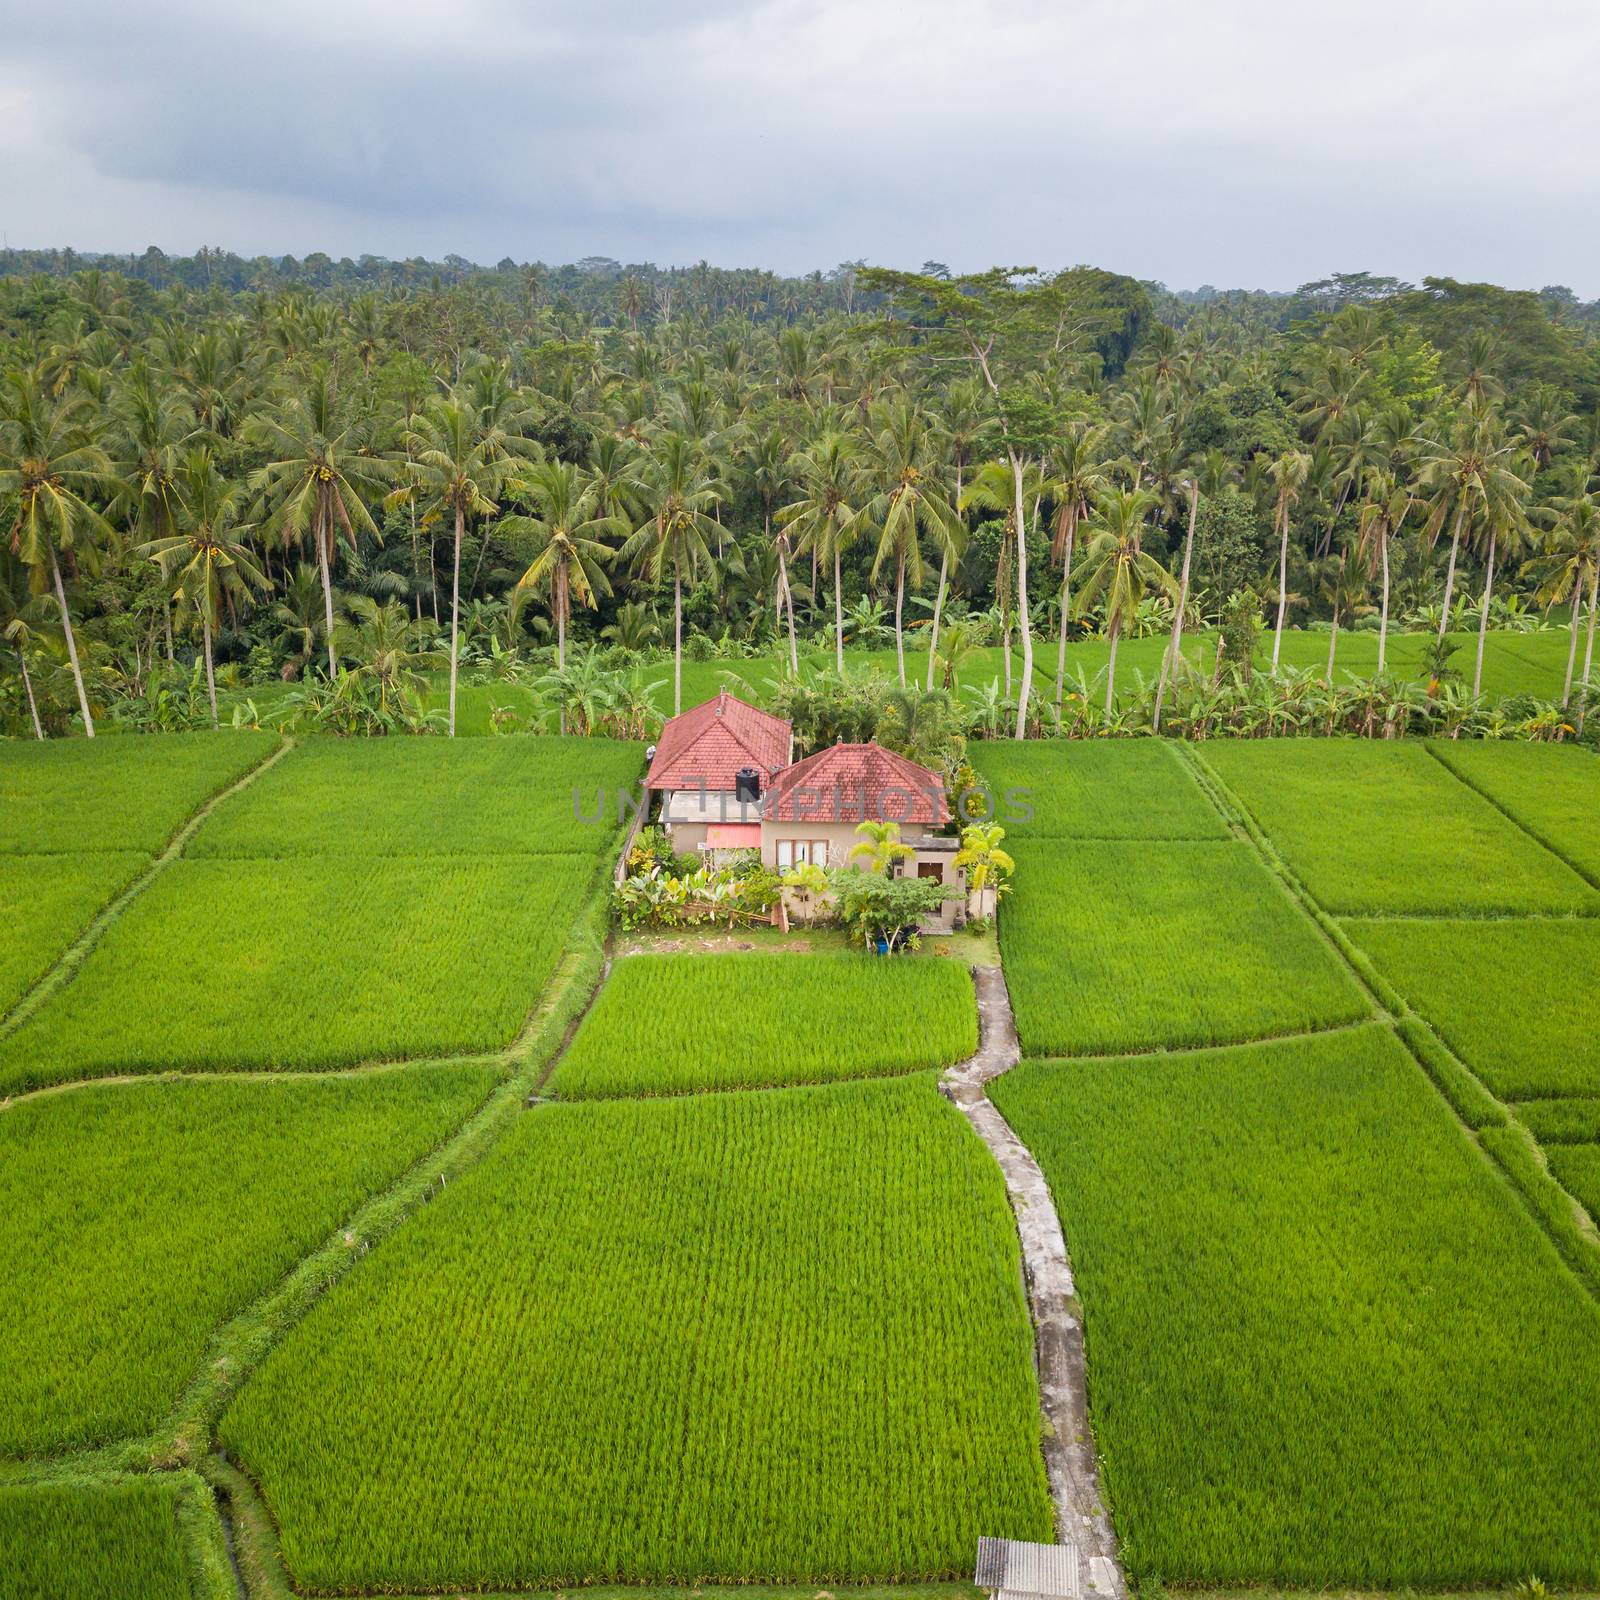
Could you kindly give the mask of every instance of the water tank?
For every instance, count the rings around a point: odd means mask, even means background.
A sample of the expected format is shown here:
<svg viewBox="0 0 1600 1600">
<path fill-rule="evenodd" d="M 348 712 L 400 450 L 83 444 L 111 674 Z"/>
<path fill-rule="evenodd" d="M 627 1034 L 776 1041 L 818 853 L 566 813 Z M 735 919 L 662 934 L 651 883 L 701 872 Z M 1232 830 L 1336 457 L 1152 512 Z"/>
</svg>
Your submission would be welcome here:
<svg viewBox="0 0 1600 1600">
<path fill-rule="evenodd" d="M 759 800 L 761 789 L 760 772 L 756 769 L 748 766 L 738 770 L 735 776 L 736 798 L 740 803 L 753 803 Z"/>
</svg>

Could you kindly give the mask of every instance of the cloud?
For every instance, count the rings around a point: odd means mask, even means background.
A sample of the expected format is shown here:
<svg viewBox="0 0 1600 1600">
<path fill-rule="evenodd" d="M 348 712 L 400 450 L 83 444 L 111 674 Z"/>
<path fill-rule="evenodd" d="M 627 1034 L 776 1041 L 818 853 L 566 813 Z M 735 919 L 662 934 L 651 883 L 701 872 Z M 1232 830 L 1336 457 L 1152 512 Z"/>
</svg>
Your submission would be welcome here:
<svg viewBox="0 0 1600 1600">
<path fill-rule="evenodd" d="M 13 243 L 183 250 L 217 242 L 238 250 L 569 259 L 585 254 L 805 270 L 858 256 L 913 265 L 930 256 L 967 267 L 1002 259 L 1056 265 L 1085 260 L 1171 282 L 1286 286 L 1337 269 L 1450 274 L 1600 293 L 1600 171 L 1586 158 L 1600 134 L 1600 13 L 1586 0 L 1532 0 L 1514 16 L 1481 0 L 1349 0 L 1336 10 L 1288 0 L 1009 0 L 673 0 L 554 0 L 285 0 L 271 9 L 169 0 L 47 8 L 0 0 L 8 51 L 0 82 L 0 220 Z"/>
</svg>

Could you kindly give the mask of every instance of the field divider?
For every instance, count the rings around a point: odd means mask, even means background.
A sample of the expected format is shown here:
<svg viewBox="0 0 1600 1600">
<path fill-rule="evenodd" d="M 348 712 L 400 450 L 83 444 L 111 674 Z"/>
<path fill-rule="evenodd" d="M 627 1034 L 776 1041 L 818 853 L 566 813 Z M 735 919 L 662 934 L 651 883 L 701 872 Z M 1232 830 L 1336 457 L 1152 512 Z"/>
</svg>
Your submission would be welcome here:
<svg viewBox="0 0 1600 1600">
<path fill-rule="evenodd" d="M 209 797 L 189 816 L 147 866 L 94 916 L 77 938 L 0 1020 L 0 1039 L 6 1038 L 32 1016 L 58 989 L 70 982 L 111 924 L 161 874 L 182 855 L 192 837 L 215 810 L 266 772 L 293 749 L 296 741 L 286 736 L 282 743 L 229 784 Z"/>
<path fill-rule="evenodd" d="M 940 1075 L 939 1090 L 963 1115 L 1002 1171 L 1017 1227 L 1035 1341 L 1035 1358 L 1042 1414 L 1041 1445 L 1054 1502 L 1059 1537 L 1077 1547 L 1088 1563 L 1095 1593 L 1116 1600 L 1128 1593 L 1118 1559 L 1115 1531 L 1100 1494 L 1098 1463 L 1088 1412 L 1086 1364 L 1081 1313 L 1063 1231 L 1047 1181 L 1034 1158 L 987 1095 L 986 1084 L 1019 1064 L 1021 1049 L 1002 966 L 973 967 L 980 1026 L 978 1052 Z"/>
<path fill-rule="evenodd" d="M 1410 1055 L 1453 1113 L 1463 1136 L 1478 1147 L 1520 1198 L 1527 1212 L 1550 1240 L 1560 1258 L 1590 1293 L 1600 1299 L 1600 1234 L 1580 1202 L 1558 1183 L 1531 1133 L 1390 982 L 1354 942 L 1337 918 L 1326 912 L 1280 856 L 1257 819 L 1193 748 L 1185 745 L 1182 755 L 1194 764 L 1201 784 L 1226 821 L 1234 823 L 1248 836 L 1263 860 L 1329 940 L 1393 1026 Z"/>
<path fill-rule="evenodd" d="M 1425 750 L 1451 777 L 1492 806 L 1517 829 L 1563 863 L 1593 888 L 1600 889 L 1600 879 L 1567 854 L 1557 843 L 1524 821 L 1496 797 L 1458 768 L 1436 747 L 1437 741 L 1431 739 L 1424 742 Z"/>
</svg>

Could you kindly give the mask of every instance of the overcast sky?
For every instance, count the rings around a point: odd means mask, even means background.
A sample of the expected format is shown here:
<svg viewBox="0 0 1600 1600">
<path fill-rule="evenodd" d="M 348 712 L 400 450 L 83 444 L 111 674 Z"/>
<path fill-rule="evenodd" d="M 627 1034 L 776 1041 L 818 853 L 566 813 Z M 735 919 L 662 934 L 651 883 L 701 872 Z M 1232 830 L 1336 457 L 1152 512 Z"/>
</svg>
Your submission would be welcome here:
<svg viewBox="0 0 1600 1600">
<path fill-rule="evenodd" d="M 0 227 L 10 245 L 185 252 L 209 243 L 242 252 L 575 260 L 583 255 L 803 271 L 858 257 L 890 265 L 1095 264 L 1172 284 L 1288 288 L 1339 269 L 1486 279 L 1524 288 L 1564 282 L 1589 299 L 1600 292 L 1600 0 L 1350 0 L 1313 6 L 1298 0 L 475 0 L 0 0 Z"/>
</svg>

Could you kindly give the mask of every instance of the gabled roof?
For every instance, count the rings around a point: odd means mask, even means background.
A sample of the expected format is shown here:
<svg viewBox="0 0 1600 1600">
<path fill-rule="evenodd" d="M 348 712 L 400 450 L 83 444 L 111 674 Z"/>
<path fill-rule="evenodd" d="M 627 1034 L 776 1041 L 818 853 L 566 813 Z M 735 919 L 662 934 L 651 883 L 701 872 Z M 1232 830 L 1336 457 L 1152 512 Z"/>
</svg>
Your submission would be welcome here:
<svg viewBox="0 0 1600 1600">
<path fill-rule="evenodd" d="M 941 775 L 876 744 L 837 744 L 788 767 L 774 778 L 763 803 L 764 822 L 835 822 L 890 821 L 935 826 L 947 822 L 950 816 Z"/>
<path fill-rule="evenodd" d="M 743 701 L 723 690 L 717 697 L 666 721 L 646 780 L 647 788 L 665 790 L 704 788 L 710 791 L 734 791 L 737 771 L 751 766 L 760 772 L 763 787 L 791 761 L 792 737 L 790 724 Z"/>
</svg>

